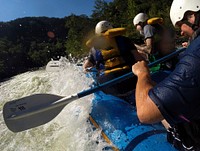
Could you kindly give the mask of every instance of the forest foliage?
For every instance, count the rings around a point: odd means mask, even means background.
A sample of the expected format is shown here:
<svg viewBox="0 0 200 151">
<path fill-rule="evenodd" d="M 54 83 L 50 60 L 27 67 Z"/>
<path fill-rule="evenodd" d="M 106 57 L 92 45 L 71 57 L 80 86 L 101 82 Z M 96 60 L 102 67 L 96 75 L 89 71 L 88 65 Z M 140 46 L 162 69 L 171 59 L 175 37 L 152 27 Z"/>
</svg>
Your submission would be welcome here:
<svg viewBox="0 0 200 151">
<path fill-rule="evenodd" d="M 126 1 L 118 0 L 113 0 L 113 2 L 107 2 L 103 0 L 96 0 L 93 12 L 91 16 L 81 15 L 79 16 L 72 14 L 63 18 L 34 17 L 19 18 L 8 22 L 0 22 L 0 80 L 34 68 L 45 66 L 51 58 L 59 59 L 59 56 L 67 56 L 70 54 L 75 57 L 80 58 L 86 56 L 90 49 L 86 47 L 85 43 L 94 32 L 95 25 L 102 20 L 107 20 L 111 22 L 114 27 L 123 27 L 127 28 L 127 32 L 126 36 L 132 39 L 136 39 L 140 38 L 132 23 L 134 16 L 141 12 L 147 13 L 151 17 L 162 17 L 166 26 L 172 27 L 169 15 L 170 6 L 173 0 L 158 0 L 160 1 L 152 0 L 124 0 Z"/>
</svg>

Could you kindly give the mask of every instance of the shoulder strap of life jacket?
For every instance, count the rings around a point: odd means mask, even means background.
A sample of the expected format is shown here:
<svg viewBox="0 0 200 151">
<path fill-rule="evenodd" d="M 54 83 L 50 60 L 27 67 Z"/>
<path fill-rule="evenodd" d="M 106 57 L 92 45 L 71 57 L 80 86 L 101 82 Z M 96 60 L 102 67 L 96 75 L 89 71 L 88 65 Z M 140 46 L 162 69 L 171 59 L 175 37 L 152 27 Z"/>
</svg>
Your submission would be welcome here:
<svg viewBox="0 0 200 151">
<path fill-rule="evenodd" d="M 162 33 L 164 29 L 163 23 L 164 24 L 163 18 L 159 17 L 154 17 L 152 18 L 151 18 L 147 20 L 147 24 L 151 25 L 156 28 L 156 30 Z"/>
<path fill-rule="evenodd" d="M 147 20 L 147 24 L 152 25 L 159 24 L 163 24 L 164 23 L 163 18 L 159 17 L 155 17 L 151 18 Z"/>
</svg>

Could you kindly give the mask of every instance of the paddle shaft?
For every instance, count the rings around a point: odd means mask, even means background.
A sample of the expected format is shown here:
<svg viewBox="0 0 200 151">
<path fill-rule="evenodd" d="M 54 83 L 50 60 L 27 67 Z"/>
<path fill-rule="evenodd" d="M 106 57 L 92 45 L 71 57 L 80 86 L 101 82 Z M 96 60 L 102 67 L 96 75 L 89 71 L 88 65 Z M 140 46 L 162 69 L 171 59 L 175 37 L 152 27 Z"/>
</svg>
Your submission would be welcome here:
<svg viewBox="0 0 200 151">
<path fill-rule="evenodd" d="M 112 85 L 123 81 L 128 78 L 130 78 L 135 75 L 131 72 L 128 73 L 123 75 L 117 78 L 111 80 L 102 84 L 100 84 L 97 86 L 90 89 L 84 91 L 77 94 L 78 95 L 78 99 L 79 98 L 86 96 L 95 92 L 104 88 L 108 86 L 112 86 Z M 163 57 L 149 64 L 148 65 L 149 68 L 154 66 L 160 63 L 162 63 L 176 56 L 180 53 L 184 51 L 187 48 L 180 48 L 170 54 Z"/>
<path fill-rule="evenodd" d="M 128 73 L 123 75 L 117 78 L 111 80 L 102 84 L 100 84 L 97 86 L 89 89 L 70 96 L 64 97 L 47 106 L 39 108 L 39 109 L 31 111 L 30 113 L 30 111 L 26 113 L 18 115 L 17 114 L 9 118 L 10 120 L 13 119 L 18 119 L 30 116 L 31 115 L 41 113 L 45 111 L 47 111 L 53 108 L 64 106 L 73 101 L 91 94 L 104 88 L 123 81 L 128 78 L 130 78 L 135 75 L 131 72 Z M 148 67 L 152 67 L 160 63 L 164 62 L 169 59 L 172 58 L 177 55 L 181 52 L 185 50 L 185 48 L 182 48 L 162 58 L 157 60 L 152 63 L 148 64 Z"/>
<path fill-rule="evenodd" d="M 64 97 L 51 94 L 37 94 L 29 96 L 9 102 L 8 102 L 4 105 L 3 112 L 4 120 L 7 126 L 10 130 L 14 132 L 18 132 L 39 126 L 48 122 L 55 118 L 66 105 L 73 101 L 91 94 L 104 88 L 120 82 L 124 80 L 133 76 L 134 74 L 131 72 L 124 75 L 109 81 L 102 84 L 97 85 L 97 86 L 70 96 Z M 177 55 L 181 52 L 185 50 L 185 48 L 181 48 L 166 56 L 154 62 L 149 64 L 148 66 L 151 67 L 157 64 L 164 62 Z"/>
</svg>

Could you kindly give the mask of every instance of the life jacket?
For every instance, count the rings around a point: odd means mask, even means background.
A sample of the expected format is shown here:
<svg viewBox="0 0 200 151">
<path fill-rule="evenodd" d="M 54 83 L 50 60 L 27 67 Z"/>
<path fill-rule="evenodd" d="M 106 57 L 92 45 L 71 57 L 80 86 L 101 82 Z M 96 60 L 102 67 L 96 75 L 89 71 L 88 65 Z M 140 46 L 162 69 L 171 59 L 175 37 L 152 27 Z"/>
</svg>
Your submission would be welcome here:
<svg viewBox="0 0 200 151">
<path fill-rule="evenodd" d="M 159 17 L 153 17 L 155 18 L 151 18 L 147 20 L 147 24 L 152 25 L 156 30 L 156 34 L 154 36 L 154 47 L 155 51 L 159 52 L 159 55 L 163 56 L 168 54 L 172 52 L 171 51 L 175 49 L 175 38 L 174 38 L 175 36 L 174 31 L 173 31 L 168 28 L 167 28 L 163 25 L 164 23 L 163 19 Z"/>
<path fill-rule="evenodd" d="M 155 29 L 155 33 L 153 37 L 154 39 L 154 53 L 159 51 L 160 47 L 159 49 L 159 44 L 162 39 L 162 35 L 164 30 L 162 23 L 163 25 L 163 19 L 158 17 L 153 17 L 155 18 L 151 18 L 147 20 L 147 24 L 148 24 L 154 27 Z"/>
<path fill-rule="evenodd" d="M 94 38 L 89 40 L 86 44 L 87 46 L 92 47 L 92 53 L 96 62 L 96 68 L 102 71 L 101 74 L 107 74 L 115 72 L 119 72 L 123 70 L 130 70 L 132 64 L 135 63 L 135 59 L 130 51 L 134 48 L 129 39 L 121 35 L 125 33 L 125 28 L 114 28 L 106 31 L 103 35 L 103 36 L 94 37 Z"/>
<path fill-rule="evenodd" d="M 163 24 L 164 23 L 163 18 L 159 17 L 155 17 L 151 18 L 147 20 L 147 24 L 152 25 L 159 24 Z"/>
<path fill-rule="evenodd" d="M 168 28 L 167 28 L 163 25 L 164 23 L 163 18 L 159 17 L 155 17 L 147 20 L 147 24 L 148 24 L 154 27 L 155 29 L 154 41 L 153 48 L 153 54 L 150 54 L 149 57 L 149 62 L 153 62 L 158 59 L 173 52 L 175 49 L 175 45 L 174 32 Z M 158 64 L 150 69 L 150 71 L 155 72 L 160 70 L 161 69 L 165 69 L 170 70 L 174 69 L 175 65 L 176 62 L 177 64 L 177 60 L 176 58 L 172 58 L 174 59 L 168 61 L 168 63 Z"/>
<path fill-rule="evenodd" d="M 163 24 L 164 22 L 162 18 L 158 17 L 155 17 L 151 18 L 147 20 L 147 24 L 148 24 L 156 28 L 156 31 L 157 35 L 162 35 L 164 28 Z M 161 38 L 160 36 L 159 40 Z"/>
</svg>

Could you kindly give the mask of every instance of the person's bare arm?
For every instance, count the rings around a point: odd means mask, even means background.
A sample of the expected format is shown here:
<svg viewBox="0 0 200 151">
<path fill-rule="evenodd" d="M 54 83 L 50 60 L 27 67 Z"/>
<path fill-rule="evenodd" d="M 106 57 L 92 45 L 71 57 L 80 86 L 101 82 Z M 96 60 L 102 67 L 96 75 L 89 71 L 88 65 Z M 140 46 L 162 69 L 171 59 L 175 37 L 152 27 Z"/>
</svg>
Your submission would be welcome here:
<svg viewBox="0 0 200 151">
<path fill-rule="evenodd" d="M 137 113 L 139 120 L 143 123 L 150 123 L 148 124 L 159 122 L 163 120 L 164 119 L 160 112 L 158 108 L 148 95 L 149 90 L 153 87 L 155 83 L 151 80 L 150 73 L 150 72 L 146 63 L 144 62 L 146 61 L 140 61 L 138 62 L 132 66 L 132 70 L 134 74 L 138 77 L 138 81 L 136 87 L 136 103 Z"/>
<path fill-rule="evenodd" d="M 88 72 L 88 68 L 95 66 L 87 59 L 84 63 L 83 66 L 83 70 L 85 73 Z"/>
<path fill-rule="evenodd" d="M 152 38 L 148 38 L 145 40 L 145 44 L 143 45 L 139 45 L 135 44 L 136 48 L 141 52 L 148 54 L 151 54 L 152 53 L 153 45 L 153 39 Z"/>
</svg>

